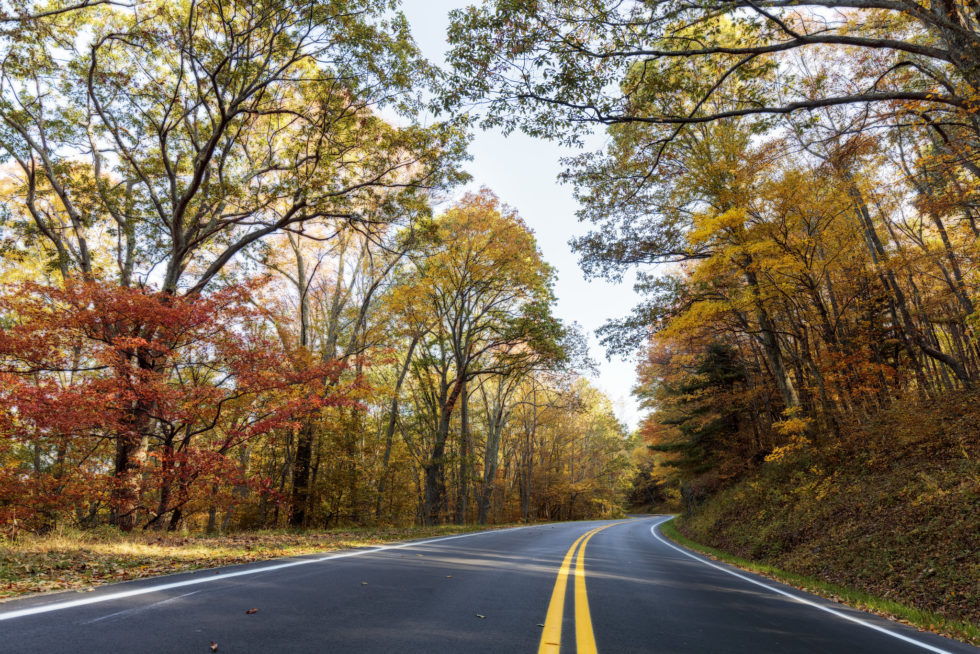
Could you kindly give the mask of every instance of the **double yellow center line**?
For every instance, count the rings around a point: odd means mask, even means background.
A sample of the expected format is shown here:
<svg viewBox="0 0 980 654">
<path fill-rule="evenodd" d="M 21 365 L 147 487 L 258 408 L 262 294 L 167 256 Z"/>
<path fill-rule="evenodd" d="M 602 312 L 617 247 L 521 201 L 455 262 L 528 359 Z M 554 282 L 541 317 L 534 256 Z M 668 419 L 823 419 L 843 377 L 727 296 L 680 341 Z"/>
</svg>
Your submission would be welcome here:
<svg viewBox="0 0 980 654">
<path fill-rule="evenodd" d="M 590 530 L 577 539 L 572 545 L 563 559 L 551 597 L 537 654 L 558 654 L 560 650 L 563 615 L 568 577 L 572 561 L 576 558 L 575 569 L 575 618 L 576 652 L 580 654 L 597 654 L 586 590 L 584 557 L 586 546 L 591 537 L 602 530 L 620 523 L 614 523 Z M 578 555 L 574 557 L 577 549 Z"/>
</svg>

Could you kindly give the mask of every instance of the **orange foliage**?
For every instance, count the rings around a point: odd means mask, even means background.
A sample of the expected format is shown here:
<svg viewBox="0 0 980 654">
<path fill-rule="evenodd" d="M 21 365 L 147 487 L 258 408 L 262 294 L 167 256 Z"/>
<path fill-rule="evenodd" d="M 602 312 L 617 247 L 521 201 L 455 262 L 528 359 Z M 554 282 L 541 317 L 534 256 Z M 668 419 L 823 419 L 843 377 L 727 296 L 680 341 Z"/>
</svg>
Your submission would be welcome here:
<svg viewBox="0 0 980 654">
<path fill-rule="evenodd" d="M 0 299 L 0 311 L 12 322 L 0 330 L 0 513 L 0 523 L 10 528 L 40 528 L 58 521 L 93 522 L 103 513 L 120 511 L 118 486 L 130 482 L 119 460 L 124 447 L 129 447 L 129 461 L 135 461 L 141 501 L 134 509 L 142 523 L 156 519 L 222 487 L 250 482 L 228 453 L 260 435 L 283 428 L 320 409 L 351 402 L 342 388 L 327 391 L 326 380 L 336 380 L 342 369 L 332 362 L 313 364 L 284 349 L 276 340 L 264 336 L 255 310 L 248 306 L 249 286 L 233 287 L 207 296 L 179 297 L 146 289 L 124 288 L 104 282 L 71 282 L 60 288 L 29 283 L 8 287 Z M 147 501 L 150 488 L 161 492 L 159 506 L 151 507 Z"/>
</svg>

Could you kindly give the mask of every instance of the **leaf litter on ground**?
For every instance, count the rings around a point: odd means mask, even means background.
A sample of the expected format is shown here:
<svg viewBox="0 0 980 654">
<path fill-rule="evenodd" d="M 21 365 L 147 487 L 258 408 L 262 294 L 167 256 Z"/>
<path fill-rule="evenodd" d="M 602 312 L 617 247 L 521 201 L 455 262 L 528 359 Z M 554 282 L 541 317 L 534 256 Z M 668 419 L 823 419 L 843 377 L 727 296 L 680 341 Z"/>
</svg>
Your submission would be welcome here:
<svg viewBox="0 0 980 654">
<path fill-rule="evenodd" d="M 103 584 L 206 568 L 388 544 L 394 542 L 489 529 L 499 527 L 446 525 L 433 527 L 389 527 L 298 532 L 286 530 L 246 532 L 218 536 L 161 534 L 157 532 L 124 533 L 103 529 L 88 531 L 61 529 L 42 536 L 22 534 L 13 539 L 0 539 L 0 601 L 30 594 L 71 590 L 84 591 Z"/>
</svg>

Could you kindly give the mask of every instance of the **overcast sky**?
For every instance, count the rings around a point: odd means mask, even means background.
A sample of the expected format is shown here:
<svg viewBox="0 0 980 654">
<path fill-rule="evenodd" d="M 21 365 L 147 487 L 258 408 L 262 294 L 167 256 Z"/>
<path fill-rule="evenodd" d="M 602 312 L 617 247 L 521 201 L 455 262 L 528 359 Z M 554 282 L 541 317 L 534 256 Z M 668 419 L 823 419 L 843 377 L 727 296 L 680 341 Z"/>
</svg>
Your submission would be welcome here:
<svg viewBox="0 0 980 654">
<path fill-rule="evenodd" d="M 578 322 L 589 336 L 592 355 L 599 365 L 599 376 L 591 379 L 614 403 L 618 418 L 634 429 L 639 416 L 636 402 L 630 394 L 636 378 L 634 362 L 615 359 L 608 361 L 593 332 L 607 320 L 626 315 L 637 301 L 631 283 L 613 284 L 602 281 L 586 281 L 568 242 L 569 238 L 588 230 L 575 217 L 576 206 L 571 187 L 557 184 L 557 176 L 561 169 L 560 158 L 574 152 L 547 141 L 534 139 L 515 133 L 506 138 L 496 132 L 477 132 L 470 150 L 474 160 L 466 167 L 473 177 L 472 188 L 487 187 L 497 194 L 503 202 L 515 208 L 534 230 L 545 259 L 559 271 L 556 292 L 558 298 L 557 315 L 564 320 Z M 447 47 L 445 37 L 449 10 L 473 4 L 473 0 L 403 0 L 402 8 L 411 25 L 414 36 L 426 58 L 442 66 Z M 594 141 L 597 147 L 603 142 L 600 135 Z"/>
</svg>

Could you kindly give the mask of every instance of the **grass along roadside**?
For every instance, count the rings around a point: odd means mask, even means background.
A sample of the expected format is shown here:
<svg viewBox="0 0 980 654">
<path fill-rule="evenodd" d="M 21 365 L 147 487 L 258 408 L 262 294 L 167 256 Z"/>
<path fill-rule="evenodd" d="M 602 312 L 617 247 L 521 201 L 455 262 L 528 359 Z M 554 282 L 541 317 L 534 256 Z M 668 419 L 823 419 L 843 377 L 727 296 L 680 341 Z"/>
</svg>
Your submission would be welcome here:
<svg viewBox="0 0 980 654">
<path fill-rule="evenodd" d="M 936 633 L 980 646 L 980 625 L 951 620 L 935 613 L 908 606 L 895 601 L 878 597 L 862 591 L 825 582 L 818 579 L 781 570 L 772 566 L 743 559 L 709 546 L 698 543 L 685 536 L 676 528 L 676 517 L 658 526 L 662 533 L 677 543 L 711 558 L 795 587 L 813 594 L 904 623 L 922 630 Z"/>
<path fill-rule="evenodd" d="M 145 532 L 124 534 L 115 530 L 91 531 L 58 530 L 44 536 L 20 537 L 14 540 L 0 540 L 0 602 L 28 594 L 76 589 L 82 590 L 109 583 L 172 573 L 286 557 L 374 546 L 402 541 L 502 528 L 508 525 L 447 525 L 430 527 L 396 527 L 343 529 L 301 532 L 281 530 L 249 532 L 227 535 L 186 535 Z"/>
</svg>

